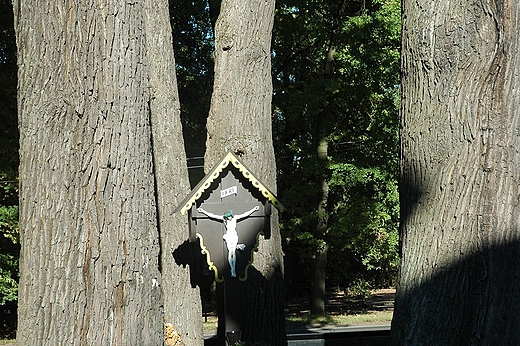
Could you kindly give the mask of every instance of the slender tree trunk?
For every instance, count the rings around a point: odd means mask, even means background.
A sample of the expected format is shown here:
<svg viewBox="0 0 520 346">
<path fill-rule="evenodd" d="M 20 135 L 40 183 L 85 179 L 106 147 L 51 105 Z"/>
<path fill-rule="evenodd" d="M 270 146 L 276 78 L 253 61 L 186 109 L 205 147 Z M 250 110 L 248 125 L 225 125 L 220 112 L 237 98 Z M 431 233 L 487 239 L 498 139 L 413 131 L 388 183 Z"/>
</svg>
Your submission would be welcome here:
<svg viewBox="0 0 520 346">
<path fill-rule="evenodd" d="M 454 2 L 405 1 L 403 8 L 401 159 L 401 261 L 392 331 L 395 345 L 520 345 L 520 322 L 515 313 L 520 301 L 519 279 L 520 254 L 520 151 L 520 93 L 519 23 L 520 3 L 508 1 Z"/>
<path fill-rule="evenodd" d="M 311 309 L 311 314 L 325 314 L 327 261 L 328 245 L 324 239 L 328 226 L 328 222 L 329 216 L 327 208 L 329 196 L 329 189 L 326 172 L 328 167 L 328 140 L 327 136 L 329 131 L 327 122 L 328 116 L 327 110 L 325 110 L 318 116 L 317 123 L 317 132 L 319 140 L 317 147 L 317 158 L 319 170 L 317 173 L 320 184 L 317 209 L 316 229 L 314 231 L 315 237 L 322 242 L 314 255 L 312 271 L 313 271 L 310 301 Z M 327 51 L 325 60 L 324 73 L 324 78 L 332 78 L 334 71 L 334 55 L 336 51 L 335 47 L 333 43 L 334 37 L 334 29 L 331 34 L 331 43 Z M 345 3 L 343 1 L 340 12 L 344 10 Z"/>
<path fill-rule="evenodd" d="M 182 139 L 182 125 L 180 119 L 180 110 L 171 33 L 169 13 L 165 9 L 166 3 L 159 7 L 157 1 L 146 1 L 145 5 L 147 42 L 147 54 L 149 58 L 150 108 L 156 199 L 161 249 L 160 265 L 162 274 L 162 287 L 164 303 L 164 320 L 168 338 L 173 330 L 180 335 L 185 345 L 203 345 L 202 308 L 199 288 L 190 281 L 190 267 L 176 264 L 173 254 L 177 249 L 186 248 L 193 250 L 188 245 L 188 221 L 186 217 L 172 212 L 190 190 L 186 161 L 186 156 Z"/>
<path fill-rule="evenodd" d="M 168 217 L 168 202 L 175 205 L 175 198 L 164 191 L 167 174 L 182 174 L 170 188 L 175 196 L 187 190 L 187 174 L 181 170 L 169 170 L 175 160 L 179 166 L 185 163 L 182 153 L 164 157 L 164 151 L 182 149 L 178 112 L 167 117 L 167 109 L 178 109 L 173 78 L 167 71 L 173 72 L 173 56 L 165 2 L 138 1 L 88 4 L 83 2 L 19 1 L 14 3 L 19 63 L 19 87 L 20 167 L 20 227 L 21 243 L 18 339 L 19 345 L 163 345 L 164 306 L 168 322 L 174 322 L 171 296 L 191 295 L 183 277 L 175 293 L 166 288 L 166 300 L 162 292 L 165 287 L 160 270 L 160 255 L 174 246 L 176 236 L 159 238 L 159 232 L 187 231 Z M 193 331 L 178 323 L 182 334 L 192 336 Z M 175 144 L 167 148 L 166 139 L 169 135 Z M 163 90 L 173 94 L 164 98 Z M 176 307 L 179 312 L 187 307 Z"/>
<path fill-rule="evenodd" d="M 315 254 L 313 266 L 312 288 L 311 295 L 311 314 L 325 314 L 326 286 L 327 260 L 328 245 L 323 239 L 327 230 L 328 224 L 328 213 L 327 208 L 329 192 L 329 187 L 324 172 L 321 181 L 320 195 L 317 213 L 317 223 L 315 233 L 316 238 L 323 241 L 320 245 Z M 319 143 L 317 153 L 318 160 L 324 171 L 327 166 L 328 152 L 328 141 L 324 136 Z"/>
<path fill-rule="evenodd" d="M 208 133 L 205 165 L 209 169 L 228 152 L 233 152 L 271 191 L 276 192 L 276 166 L 272 141 L 271 116 L 272 83 L 270 60 L 270 46 L 274 12 L 274 1 L 236 0 L 224 0 L 221 4 L 220 14 L 215 27 L 216 40 L 215 45 L 215 79 L 210 112 L 207 125 Z M 286 345 L 283 306 L 283 261 L 277 213 L 274 207 L 271 222 L 271 238 L 260 241 L 259 253 L 255 253 L 254 270 L 250 270 L 249 277 L 236 297 L 243 305 L 241 320 L 242 324 L 243 339 L 250 341 L 262 341 L 270 345 Z"/>
</svg>

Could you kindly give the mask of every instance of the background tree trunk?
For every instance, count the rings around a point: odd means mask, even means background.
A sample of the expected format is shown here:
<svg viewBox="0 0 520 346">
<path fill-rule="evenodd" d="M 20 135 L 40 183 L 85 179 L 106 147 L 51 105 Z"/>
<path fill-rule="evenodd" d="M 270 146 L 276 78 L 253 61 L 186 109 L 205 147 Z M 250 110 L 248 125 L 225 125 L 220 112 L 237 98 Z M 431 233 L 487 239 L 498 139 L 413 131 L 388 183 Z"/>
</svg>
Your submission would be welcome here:
<svg viewBox="0 0 520 346">
<path fill-rule="evenodd" d="M 394 317 L 392 327 L 395 345 L 503 345 L 520 343 L 520 322 L 516 316 L 516 308 L 520 302 L 518 271 L 520 264 L 520 210 L 519 206 L 520 148 L 520 96 L 517 86 L 520 81 L 519 50 L 519 4 L 512 1 L 452 2 L 405 1 L 403 9 L 402 81 L 401 226 L 402 255 Z"/>
<path fill-rule="evenodd" d="M 205 161 L 206 170 L 210 169 L 228 152 L 233 152 L 271 191 L 276 192 L 276 165 L 272 140 L 271 115 L 272 85 L 270 51 L 271 36 L 274 14 L 275 1 L 233 0 L 224 0 L 221 4 L 220 14 L 215 26 L 215 73 L 214 88 L 207 125 L 208 134 Z M 259 252 L 255 253 L 254 270 L 249 270 L 249 279 L 244 284 L 237 300 L 242 302 L 243 339 L 250 341 L 263 341 L 270 345 L 286 345 L 283 306 L 283 261 L 277 213 L 274 207 L 271 222 L 271 238 L 260 242 Z"/>
<path fill-rule="evenodd" d="M 318 145 L 317 152 L 318 164 L 322 171 L 320 175 L 321 185 L 321 193 L 318 200 L 317 213 L 316 228 L 314 232 L 317 239 L 321 240 L 321 243 L 318 247 L 314 255 L 313 262 L 313 270 L 310 306 L 312 314 L 320 315 L 326 313 L 325 306 L 326 295 L 327 261 L 328 245 L 324 239 L 328 226 L 328 219 L 329 217 L 327 208 L 329 193 L 329 188 L 325 172 L 328 161 L 328 140 L 323 136 Z"/>
<path fill-rule="evenodd" d="M 174 72 L 168 21 L 168 3 L 152 1 L 99 4 L 19 1 L 14 3 L 19 63 L 19 125 L 21 134 L 20 199 L 20 224 L 21 244 L 18 341 L 20 345 L 163 345 L 163 322 L 177 322 L 182 335 L 196 339 L 195 330 L 184 328 L 193 321 L 180 322 L 188 313 L 174 319 L 173 296 L 192 303 L 194 299 L 181 270 L 164 270 L 177 286 L 162 281 L 159 261 L 162 244 L 163 268 L 171 265 L 171 250 L 187 229 L 170 215 L 177 195 L 184 195 L 188 185 L 185 171 L 172 169 L 173 163 L 184 166 L 174 79 L 167 71 Z M 173 154 L 165 156 L 167 136 L 172 143 L 168 148 Z M 166 180 L 168 175 L 181 174 L 174 182 Z M 174 310 L 180 313 L 190 307 L 180 305 Z M 166 291 L 164 320 L 162 287 Z M 159 230 L 165 236 L 159 241 Z M 172 95 L 164 97 L 164 90 Z M 164 192 L 165 185 L 172 190 Z"/>
<path fill-rule="evenodd" d="M 326 293 L 328 245 L 325 239 L 328 227 L 329 213 L 327 206 L 329 198 L 328 171 L 328 152 L 330 128 L 330 123 L 333 123 L 331 115 L 327 110 L 323 110 L 318 116 L 316 120 L 316 128 L 318 136 L 317 150 L 316 154 L 317 160 L 317 176 L 320 182 L 320 186 L 317 197 L 318 204 L 316 210 L 316 225 L 313 233 L 320 243 L 314 254 L 312 272 L 312 283 L 310 299 L 310 303 L 311 313 L 317 315 L 326 313 L 325 307 Z M 334 59 L 335 49 L 333 40 L 335 37 L 331 33 L 331 41 L 326 54 L 324 70 L 324 78 L 332 78 L 334 70 Z M 340 13 L 344 11 L 345 2 L 343 2 Z"/>
</svg>

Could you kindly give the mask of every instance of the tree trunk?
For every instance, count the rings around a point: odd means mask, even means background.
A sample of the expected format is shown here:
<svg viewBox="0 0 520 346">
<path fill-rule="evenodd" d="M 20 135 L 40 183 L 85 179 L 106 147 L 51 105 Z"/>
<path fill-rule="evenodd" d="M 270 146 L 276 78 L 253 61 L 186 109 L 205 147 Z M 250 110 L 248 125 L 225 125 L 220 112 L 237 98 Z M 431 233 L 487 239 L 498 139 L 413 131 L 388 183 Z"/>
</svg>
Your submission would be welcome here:
<svg viewBox="0 0 520 346">
<path fill-rule="evenodd" d="M 184 145 L 182 139 L 182 125 L 180 119 L 180 109 L 175 68 L 169 13 L 165 8 L 169 5 L 158 6 L 158 1 L 147 1 L 145 4 L 147 41 L 151 43 L 147 45 L 147 55 L 149 60 L 150 106 L 150 119 L 152 131 L 152 141 L 157 211 L 157 216 L 161 248 L 160 266 L 162 274 L 162 287 L 164 303 L 164 319 L 167 332 L 173 329 L 181 336 L 185 345 L 203 345 L 202 308 L 199 288 L 190 279 L 190 267 L 178 265 L 173 256 L 173 252 L 183 249 L 188 251 L 181 251 L 189 257 L 189 251 L 194 250 L 188 244 L 188 221 L 186 217 L 173 211 L 190 190 Z"/>
<path fill-rule="evenodd" d="M 520 82 L 519 23 L 520 4 L 510 1 L 481 2 L 419 1 L 405 1 L 403 8 L 401 158 L 401 261 L 394 317 L 392 325 L 394 344 L 400 345 L 520 345 L 520 322 L 515 313 L 520 301 L 518 271 L 520 264 L 520 210 L 519 206 L 520 166 L 520 95 L 517 86 Z"/>
<path fill-rule="evenodd" d="M 321 243 L 314 255 L 312 271 L 313 271 L 311 293 L 310 297 L 311 313 L 318 315 L 325 314 L 327 266 L 328 245 L 324 239 L 328 226 L 328 222 L 329 216 L 327 208 L 329 196 L 329 189 L 326 172 L 328 168 L 328 137 L 330 129 L 328 122 L 330 118 L 328 111 L 325 110 L 317 116 L 316 126 L 318 142 L 317 147 L 317 158 L 318 166 L 317 175 L 320 182 L 320 186 L 318 198 L 316 227 L 314 231 L 315 236 Z M 334 43 L 335 36 L 334 34 L 335 26 L 331 33 L 331 41 L 326 53 L 324 72 L 324 77 L 328 79 L 333 77 L 334 69 L 334 55 L 336 51 Z M 344 12 L 345 2 L 343 2 L 341 8 L 340 13 Z"/>
<path fill-rule="evenodd" d="M 320 166 L 323 170 L 321 178 L 321 193 L 317 210 L 317 222 L 315 232 L 316 238 L 322 241 L 314 256 L 311 298 L 311 313 L 318 315 L 326 313 L 325 305 L 326 295 L 326 285 L 327 263 L 328 244 L 323 239 L 326 233 L 328 226 L 328 213 L 327 208 L 329 193 L 329 187 L 325 175 L 325 171 L 327 166 L 328 154 L 328 140 L 324 136 L 318 144 L 317 157 Z"/>
<path fill-rule="evenodd" d="M 177 195 L 183 195 L 188 187 L 186 171 L 170 168 L 174 165 L 184 165 L 174 78 L 167 71 L 174 73 L 167 3 L 154 1 L 88 4 L 78 1 L 66 3 L 55 2 L 19 1 L 14 4 L 18 49 L 19 73 L 20 181 L 20 230 L 21 242 L 18 341 L 19 345 L 163 345 L 163 322 L 179 323 L 180 334 L 190 339 L 196 333 L 182 317 L 174 319 L 172 297 L 182 297 L 191 304 L 193 291 L 188 288 L 185 277 L 176 280 L 177 288 L 169 288 L 170 282 L 162 280 L 160 256 L 163 252 L 162 268 L 169 266 L 168 253 L 187 228 L 168 215 Z M 185 269 L 164 270 L 166 275 L 181 276 Z M 175 309 L 179 313 L 188 307 L 180 305 Z M 168 181 L 166 175 L 177 175 L 173 181 Z M 175 230 L 180 235 L 168 235 Z M 165 235 L 160 241 L 159 232 Z"/>
<path fill-rule="evenodd" d="M 211 168 L 228 152 L 233 152 L 271 191 L 276 192 L 276 166 L 272 141 L 271 116 L 272 83 L 270 60 L 270 46 L 275 4 L 273 0 L 266 1 L 242 0 L 224 0 L 221 4 L 221 8 L 215 29 L 215 73 L 214 88 L 207 125 L 208 133 L 205 165 L 207 169 Z M 243 339 L 247 341 L 262 341 L 270 345 L 286 345 L 283 305 L 283 260 L 277 213 L 275 207 L 271 220 L 271 238 L 260 241 L 259 253 L 255 253 L 254 270 L 249 270 L 249 278 L 242 286 L 238 299 L 243 305 L 241 320 Z"/>
</svg>

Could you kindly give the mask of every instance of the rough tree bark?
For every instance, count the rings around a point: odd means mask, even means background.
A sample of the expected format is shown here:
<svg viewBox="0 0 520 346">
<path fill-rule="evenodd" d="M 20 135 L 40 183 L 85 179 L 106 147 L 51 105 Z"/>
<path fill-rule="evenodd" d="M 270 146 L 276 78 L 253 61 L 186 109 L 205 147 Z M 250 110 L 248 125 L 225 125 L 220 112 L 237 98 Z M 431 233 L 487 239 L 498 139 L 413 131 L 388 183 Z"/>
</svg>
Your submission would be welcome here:
<svg viewBox="0 0 520 346">
<path fill-rule="evenodd" d="M 189 267 L 178 265 L 174 259 L 173 254 L 176 250 L 187 247 L 188 229 L 188 218 L 173 211 L 190 190 L 184 145 L 182 139 L 182 125 L 180 119 L 180 109 L 176 75 L 174 69 L 175 65 L 169 16 L 166 9 L 167 3 L 159 6 L 158 1 L 145 1 L 146 25 L 145 30 L 148 42 L 147 49 L 148 60 L 154 63 L 149 63 L 150 112 L 157 210 L 157 216 L 161 245 L 161 253 L 160 264 L 162 276 L 162 286 L 164 305 L 164 320 L 168 329 L 174 328 L 180 335 L 185 345 L 203 345 L 202 310 L 199 288 L 190 282 Z"/>
<path fill-rule="evenodd" d="M 201 340 L 201 331 L 194 330 L 200 319 L 198 293 L 189 287 L 186 269 L 172 268 L 171 250 L 187 236 L 185 224 L 171 216 L 177 197 L 185 194 L 189 187 L 186 170 L 174 167 L 185 164 L 178 110 L 167 2 L 148 1 L 91 3 L 77 0 L 68 2 L 42 1 L 18 1 L 14 3 L 19 65 L 20 180 L 20 228 L 21 242 L 18 343 L 27 345 L 163 345 L 163 323 L 172 323 L 186 340 Z M 174 299 L 182 301 L 175 308 Z"/>
<path fill-rule="evenodd" d="M 207 125 L 208 134 L 206 146 L 205 165 L 208 169 L 212 167 L 228 152 L 232 152 L 272 191 L 276 193 L 276 165 L 272 140 L 271 117 L 272 83 L 270 59 L 270 47 L 275 5 L 274 0 L 263 1 L 247 0 L 224 0 L 221 4 L 220 13 L 215 28 L 215 73 L 214 88 Z M 250 270 L 249 279 L 244 284 L 239 298 L 244 307 L 241 318 L 243 339 L 247 341 L 262 341 L 270 345 L 285 345 L 285 327 L 283 311 L 283 261 L 277 213 L 273 207 L 271 238 L 260 242 L 259 252 L 255 253 L 254 270 Z"/>
<path fill-rule="evenodd" d="M 520 256 L 520 211 L 519 204 L 520 188 L 520 96 L 518 86 L 520 79 L 520 4 L 513 1 L 461 1 L 404 1 L 403 8 L 401 155 L 401 247 L 402 253 L 394 318 L 392 326 L 395 345 L 511 345 L 520 343 L 520 322 L 515 311 L 520 302 L 519 278 Z"/>
</svg>

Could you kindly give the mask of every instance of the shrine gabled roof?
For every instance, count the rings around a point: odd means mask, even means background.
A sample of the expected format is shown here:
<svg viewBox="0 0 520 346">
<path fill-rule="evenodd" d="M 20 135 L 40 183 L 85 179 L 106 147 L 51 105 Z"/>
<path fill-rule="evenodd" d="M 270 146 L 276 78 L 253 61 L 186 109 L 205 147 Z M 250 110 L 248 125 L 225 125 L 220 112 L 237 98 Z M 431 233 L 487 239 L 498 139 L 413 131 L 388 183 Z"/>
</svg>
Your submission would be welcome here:
<svg viewBox="0 0 520 346">
<path fill-rule="evenodd" d="M 213 182 L 219 178 L 221 173 L 225 170 L 228 169 L 230 164 L 239 170 L 242 176 L 250 182 L 267 200 L 281 212 L 284 210 L 284 206 L 271 191 L 260 182 L 236 157 L 230 152 L 215 166 L 197 185 L 191 192 L 179 205 L 174 212 L 180 211 L 183 216 L 204 193 L 208 189 L 212 186 Z"/>
</svg>

